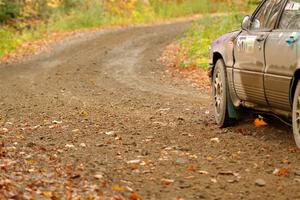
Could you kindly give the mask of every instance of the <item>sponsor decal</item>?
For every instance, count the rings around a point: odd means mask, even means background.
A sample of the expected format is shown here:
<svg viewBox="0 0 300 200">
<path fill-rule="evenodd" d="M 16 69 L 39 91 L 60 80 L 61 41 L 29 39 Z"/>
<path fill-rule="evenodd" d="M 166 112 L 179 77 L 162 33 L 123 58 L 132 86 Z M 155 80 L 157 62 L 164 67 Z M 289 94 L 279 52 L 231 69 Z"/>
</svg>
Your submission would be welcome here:
<svg viewBox="0 0 300 200">
<path fill-rule="evenodd" d="M 300 10 L 300 3 L 295 2 L 291 1 L 286 5 L 285 10 L 288 11 L 296 11 Z"/>
<path fill-rule="evenodd" d="M 251 53 L 254 52 L 254 48 L 256 37 L 257 36 L 240 36 L 239 38 L 238 36 L 237 43 L 237 47 L 239 51 L 243 51 L 247 53 Z"/>
</svg>

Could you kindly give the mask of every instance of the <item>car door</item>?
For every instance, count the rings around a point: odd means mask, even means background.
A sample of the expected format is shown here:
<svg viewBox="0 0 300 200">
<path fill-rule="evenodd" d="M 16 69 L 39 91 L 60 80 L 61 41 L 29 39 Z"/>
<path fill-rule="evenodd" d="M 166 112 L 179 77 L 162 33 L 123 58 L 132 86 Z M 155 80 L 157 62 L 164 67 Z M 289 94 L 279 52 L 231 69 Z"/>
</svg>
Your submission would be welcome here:
<svg viewBox="0 0 300 200">
<path fill-rule="evenodd" d="M 264 80 L 265 58 L 264 51 L 265 53 L 265 42 L 276 22 L 276 17 L 272 11 L 278 7 L 283 4 L 283 0 L 264 0 L 261 4 L 251 17 L 251 24 L 247 30 L 243 30 L 236 40 L 234 50 L 235 61 L 233 73 L 233 77 L 235 90 L 237 95 L 240 99 L 248 102 L 255 103 L 261 105 L 268 105 L 264 90 Z"/>
<path fill-rule="evenodd" d="M 266 43 L 266 57 L 265 80 L 265 90 L 266 96 L 270 106 L 278 109 L 287 111 L 291 111 L 291 104 L 289 94 L 292 77 L 295 70 L 297 66 L 297 54 L 299 42 L 300 30 L 300 0 L 289 0 L 284 7 L 283 13 L 281 18 L 276 29 L 270 34 Z"/>
</svg>

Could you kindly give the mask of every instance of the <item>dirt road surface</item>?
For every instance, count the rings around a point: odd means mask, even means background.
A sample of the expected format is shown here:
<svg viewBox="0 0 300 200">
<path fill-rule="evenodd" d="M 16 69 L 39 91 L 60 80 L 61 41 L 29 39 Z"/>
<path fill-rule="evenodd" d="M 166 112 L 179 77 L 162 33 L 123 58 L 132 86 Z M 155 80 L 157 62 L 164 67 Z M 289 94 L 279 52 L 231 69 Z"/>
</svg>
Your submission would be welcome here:
<svg viewBox="0 0 300 200">
<path fill-rule="evenodd" d="M 157 61 L 163 48 L 182 34 L 189 27 L 191 23 L 175 23 L 175 24 L 119 29 L 83 35 L 55 45 L 54 50 L 19 64 L 0 65 L 0 199 L 73 199 L 92 199 L 96 197 L 103 199 L 207 199 L 300 199 L 300 151 L 296 149 L 290 128 L 275 120 L 269 121 L 269 126 L 257 129 L 253 124 L 254 116 L 250 113 L 248 118 L 233 127 L 220 130 L 215 126 L 212 114 L 209 92 L 203 92 L 188 81 L 171 75 Z"/>
</svg>

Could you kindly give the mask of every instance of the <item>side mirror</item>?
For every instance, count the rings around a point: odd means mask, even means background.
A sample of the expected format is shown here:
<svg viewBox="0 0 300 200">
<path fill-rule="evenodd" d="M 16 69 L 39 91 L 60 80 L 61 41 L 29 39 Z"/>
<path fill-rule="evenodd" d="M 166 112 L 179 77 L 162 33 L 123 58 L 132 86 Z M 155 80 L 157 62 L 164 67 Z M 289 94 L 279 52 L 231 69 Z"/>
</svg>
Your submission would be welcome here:
<svg viewBox="0 0 300 200">
<path fill-rule="evenodd" d="M 250 21 L 251 23 L 250 19 L 251 20 L 250 16 L 245 16 L 242 23 L 241 28 L 244 30 L 248 30 L 250 27 Z"/>
<path fill-rule="evenodd" d="M 259 20 L 257 19 L 255 19 L 252 23 L 251 27 L 253 27 L 253 29 L 260 29 L 261 24 Z"/>
</svg>

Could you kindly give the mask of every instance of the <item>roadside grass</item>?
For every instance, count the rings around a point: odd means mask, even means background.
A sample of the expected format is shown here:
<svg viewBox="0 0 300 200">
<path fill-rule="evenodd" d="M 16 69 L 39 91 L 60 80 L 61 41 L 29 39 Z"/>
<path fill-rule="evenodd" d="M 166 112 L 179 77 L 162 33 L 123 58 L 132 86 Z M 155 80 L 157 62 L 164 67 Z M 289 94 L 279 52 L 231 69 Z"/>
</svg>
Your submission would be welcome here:
<svg viewBox="0 0 300 200">
<path fill-rule="evenodd" d="M 228 32 L 233 31 L 239 28 L 243 15 L 238 13 L 229 15 L 221 16 L 206 15 L 195 22 L 189 30 L 185 33 L 183 37 L 179 38 L 174 42 L 166 47 L 162 53 L 161 57 L 159 59 L 160 63 L 167 67 L 171 73 L 179 74 L 183 77 L 188 80 L 204 92 L 210 91 L 210 80 L 207 75 L 206 71 L 208 66 L 209 51 L 209 47 L 213 41 L 223 34 Z"/>
<path fill-rule="evenodd" d="M 87 8 L 83 7 L 77 7 L 67 12 L 61 9 L 56 10 L 51 14 L 50 18 L 45 21 L 41 20 L 35 25 L 27 29 L 16 30 L 10 26 L 0 25 L 0 58 L 11 53 L 13 53 L 20 48 L 22 44 L 38 40 L 47 37 L 50 33 L 57 32 L 73 31 L 83 29 L 96 28 L 104 26 L 117 25 L 126 25 L 146 23 L 150 23 L 182 16 L 187 16 L 195 14 L 206 14 L 218 12 L 225 12 L 232 9 L 235 5 L 235 3 L 229 6 L 227 1 L 211 0 L 196 0 L 174 1 L 153 0 L 147 5 L 140 3 L 136 4 L 133 8 L 129 8 L 117 7 L 119 5 L 112 5 L 117 8 L 112 7 L 118 12 L 107 9 L 105 9 L 105 5 L 96 2 L 100 1 L 92 1 L 96 3 Z M 201 29 L 209 29 L 215 35 L 230 28 L 228 24 L 224 23 L 227 26 L 218 31 L 219 27 L 213 25 L 216 29 L 209 27 L 210 24 L 206 20 L 202 20 L 189 31 L 184 39 L 182 39 L 180 43 L 187 48 L 190 42 L 192 46 L 189 50 L 189 54 L 195 57 L 200 54 L 203 55 L 205 54 L 204 50 L 197 46 L 200 42 L 196 40 L 199 33 L 210 38 L 212 37 L 208 31 L 204 31 Z M 206 48 L 206 43 L 209 41 L 201 40 L 201 47 Z M 247 9 L 247 6 L 243 6 L 243 10 Z M 200 25 L 203 21 L 205 25 Z M 213 21 L 217 19 L 209 19 Z"/>
<path fill-rule="evenodd" d="M 228 12 L 229 8 L 228 3 L 220 1 L 216 2 L 217 1 L 207 0 L 200 0 L 196 1 L 192 0 L 187 0 L 182 2 L 179 7 L 176 3 L 171 4 L 166 2 L 158 1 L 154 1 L 153 6 L 154 11 L 155 15 L 160 17 L 161 18 L 170 18 L 182 16 L 187 15 L 202 13 L 227 12 Z"/>
<path fill-rule="evenodd" d="M 105 14 L 101 4 L 95 4 L 95 6 L 92 6 L 87 9 L 74 9 L 72 10 L 67 14 L 61 11 L 54 13 L 52 17 L 50 18 L 48 26 L 48 31 L 52 32 L 57 31 L 71 31 L 81 29 L 85 29 L 90 28 L 99 27 L 106 24 L 109 24 L 109 20 Z"/>
<path fill-rule="evenodd" d="M 0 28 L 0 58 L 6 55 L 8 55 L 18 50 L 18 48 L 22 46 L 23 43 L 29 42 L 29 43 L 39 39 L 44 38 L 43 37 L 47 31 L 44 25 L 40 25 L 37 29 L 33 30 L 28 30 L 20 32 L 17 32 L 9 27 L 5 27 L 5 26 Z"/>
<path fill-rule="evenodd" d="M 14 33 L 3 28 L 1 28 L 0 31 L 0 57 L 11 52 L 11 51 L 15 50 L 15 48 L 22 42 L 19 38 L 15 38 L 14 39 L 15 35 Z"/>
<path fill-rule="evenodd" d="M 239 14 L 234 14 L 227 16 L 223 16 L 213 17 L 208 15 L 195 22 L 191 28 L 187 31 L 183 37 L 178 40 L 177 44 L 179 49 L 176 56 L 179 67 L 185 68 L 194 67 L 199 67 L 205 69 L 208 67 L 209 47 L 213 40 L 217 39 L 220 36 L 225 33 L 239 29 L 241 21 L 242 21 L 243 15 Z"/>
</svg>

